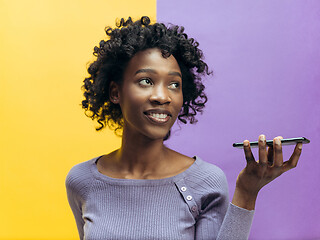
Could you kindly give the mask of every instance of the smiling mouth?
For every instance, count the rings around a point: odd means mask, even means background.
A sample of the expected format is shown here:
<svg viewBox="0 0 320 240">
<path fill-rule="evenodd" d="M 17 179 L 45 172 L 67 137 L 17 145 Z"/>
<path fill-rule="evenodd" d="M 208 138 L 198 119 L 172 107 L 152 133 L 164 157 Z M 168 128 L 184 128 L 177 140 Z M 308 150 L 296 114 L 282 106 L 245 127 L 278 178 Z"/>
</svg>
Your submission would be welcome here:
<svg viewBox="0 0 320 240">
<path fill-rule="evenodd" d="M 144 113 L 147 118 L 151 121 L 155 123 L 160 123 L 160 124 L 168 122 L 171 116 L 169 114 L 163 113 L 156 113 L 150 112 L 146 112 Z"/>
</svg>

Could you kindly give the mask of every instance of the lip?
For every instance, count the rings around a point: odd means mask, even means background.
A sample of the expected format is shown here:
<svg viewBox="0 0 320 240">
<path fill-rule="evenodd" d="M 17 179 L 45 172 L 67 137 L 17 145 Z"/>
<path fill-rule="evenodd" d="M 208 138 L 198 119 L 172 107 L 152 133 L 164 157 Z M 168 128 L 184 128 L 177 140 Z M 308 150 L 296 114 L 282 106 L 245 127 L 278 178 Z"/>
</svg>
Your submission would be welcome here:
<svg viewBox="0 0 320 240">
<path fill-rule="evenodd" d="M 148 110 L 143 112 L 147 119 L 153 123 L 160 124 L 160 125 L 165 124 L 169 121 L 172 116 L 172 115 L 168 110 L 160 109 L 150 109 Z M 163 114 L 168 115 L 164 118 L 158 118 L 152 114 Z"/>
</svg>

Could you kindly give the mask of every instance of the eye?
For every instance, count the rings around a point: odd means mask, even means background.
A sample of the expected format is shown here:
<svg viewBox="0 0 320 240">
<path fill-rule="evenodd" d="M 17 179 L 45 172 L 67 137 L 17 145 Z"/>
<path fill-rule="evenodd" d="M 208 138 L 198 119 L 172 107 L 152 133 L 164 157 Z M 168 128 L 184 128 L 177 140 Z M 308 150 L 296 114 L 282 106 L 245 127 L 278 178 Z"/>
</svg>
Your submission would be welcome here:
<svg viewBox="0 0 320 240">
<path fill-rule="evenodd" d="M 171 89 L 178 89 L 180 87 L 180 83 L 176 82 L 174 82 L 170 84 L 169 87 Z"/>
<path fill-rule="evenodd" d="M 151 79 L 147 78 L 144 78 L 140 80 L 139 83 L 140 85 L 144 86 L 148 86 L 152 85 L 152 83 Z"/>
</svg>

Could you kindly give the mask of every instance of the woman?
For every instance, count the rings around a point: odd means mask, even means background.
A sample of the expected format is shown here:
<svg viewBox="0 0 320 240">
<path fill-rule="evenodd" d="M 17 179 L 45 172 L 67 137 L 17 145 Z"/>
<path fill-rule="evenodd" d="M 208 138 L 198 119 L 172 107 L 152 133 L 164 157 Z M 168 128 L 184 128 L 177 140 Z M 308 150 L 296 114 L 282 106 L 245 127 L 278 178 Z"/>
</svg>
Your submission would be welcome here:
<svg viewBox="0 0 320 240">
<path fill-rule="evenodd" d="M 122 145 L 118 150 L 74 166 L 69 173 L 66 180 L 68 199 L 77 223 L 80 239 L 241 239 L 248 239 L 257 195 L 262 187 L 286 171 L 296 166 L 303 145 L 297 144 L 289 161 L 283 162 L 280 136 L 275 138 L 273 147 L 266 150 L 266 140 L 264 135 L 259 135 L 259 161 L 255 161 L 250 148 L 249 141 L 244 141 L 244 148 L 247 165 L 238 177 L 232 203 L 229 203 L 227 183 L 224 173 L 216 166 L 208 163 L 197 157 L 190 158 L 166 147 L 163 142 L 170 136 L 170 129 L 177 118 L 184 123 L 194 123 L 197 112 L 201 112 L 207 100 L 201 80 L 201 75 L 210 74 L 206 63 L 202 59 L 202 53 L 198 48 L 199 44 L 185 34 L 183 29 L 176 26 L 168 27 L 160 23 L 150 24 L 149 17 L 143 17 L 138 21 L 133 23 L 130 17 L 127 21 L 122 20 L 115 29 L 109 28 L 105 29 L 110 40 L 100 42 L 100 46 L 94 48 L 94 53 L 97 58 L 88 69 L 90 76 L 84 80 L 84 93 L 85 99 L 82 103 L 83 107 L 100 125 L 99 130 L 107 125 L 117 131 L 122 129 Z"/>
</svg>

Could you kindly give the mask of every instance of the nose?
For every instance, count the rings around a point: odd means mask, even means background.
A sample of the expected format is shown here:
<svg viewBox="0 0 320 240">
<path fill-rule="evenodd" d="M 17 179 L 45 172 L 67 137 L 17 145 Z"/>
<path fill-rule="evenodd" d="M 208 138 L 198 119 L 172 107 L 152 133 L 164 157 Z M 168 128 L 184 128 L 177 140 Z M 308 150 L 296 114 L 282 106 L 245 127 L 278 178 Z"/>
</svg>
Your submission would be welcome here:
<svg viewBox="0 0 320 240">
<path fill-rule="evenodd" d="M 169 89 L 167 87 L 159 85 L 159 86 L 153 88 L 152 95 L 151 93 L 150 100 L 153 104 L 154 103 L 162 105 L 165 104 L 169 104 L 171 102 L 171 98 L 169 93 Z"/>
</svg>

